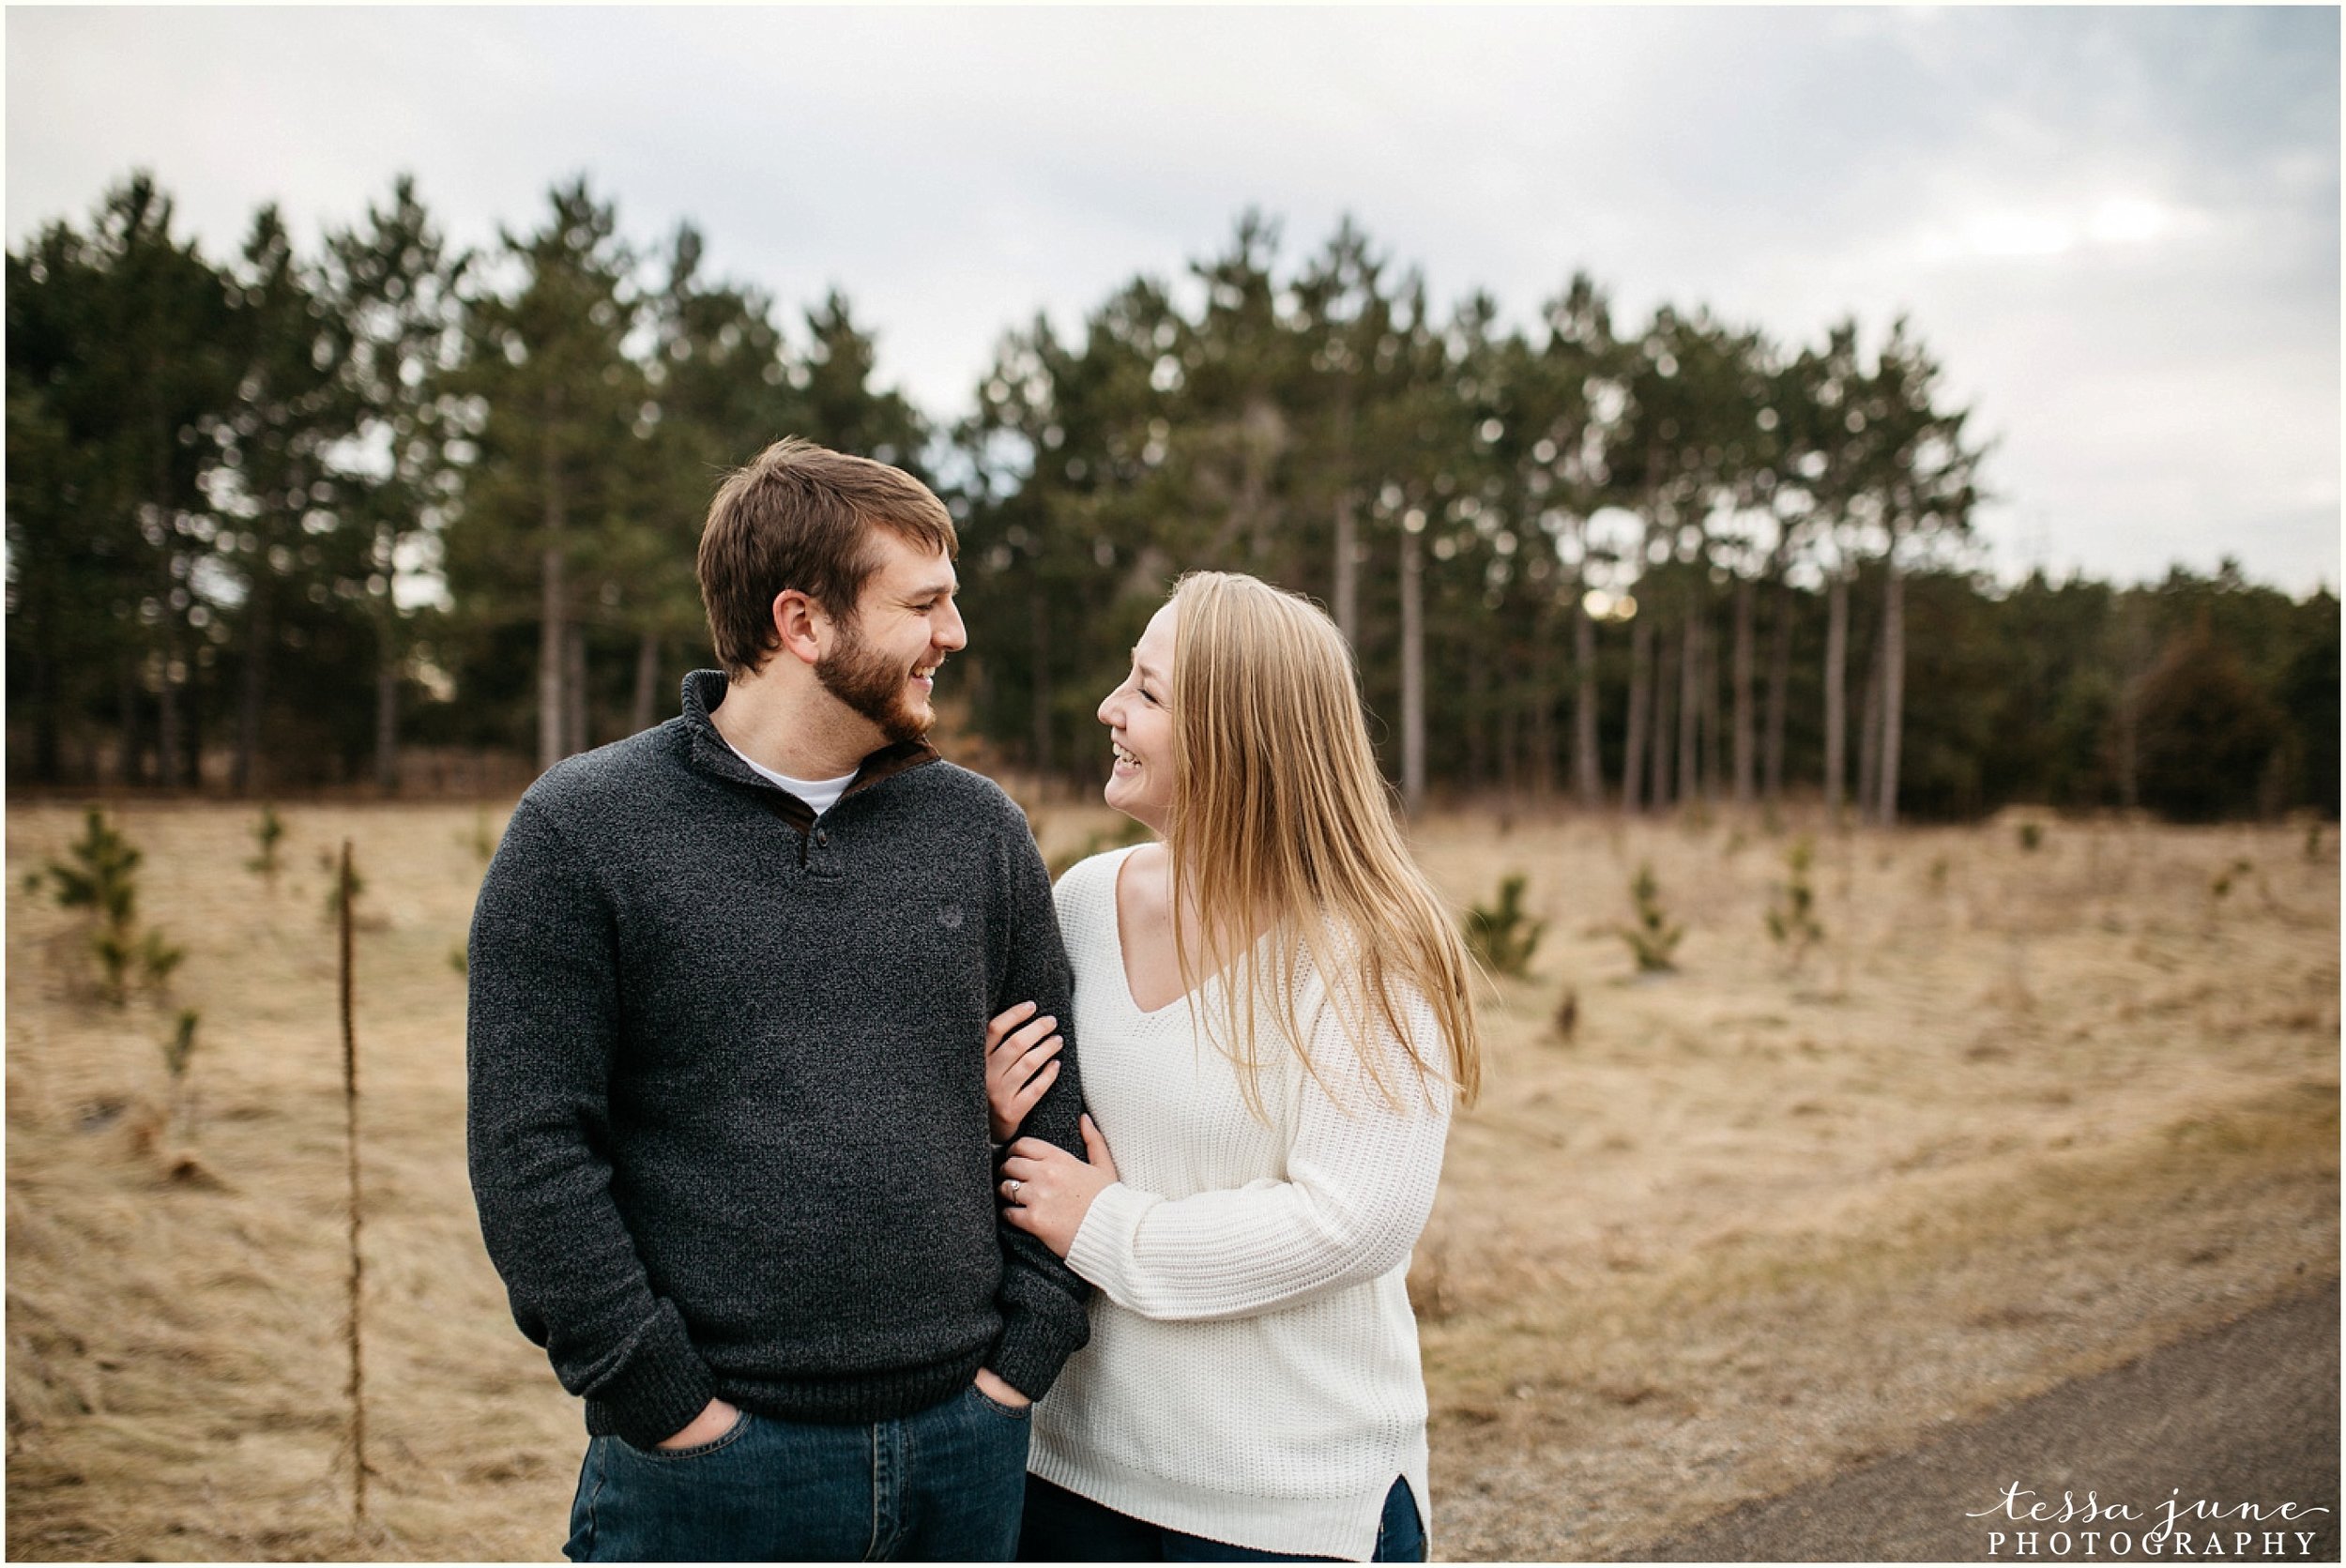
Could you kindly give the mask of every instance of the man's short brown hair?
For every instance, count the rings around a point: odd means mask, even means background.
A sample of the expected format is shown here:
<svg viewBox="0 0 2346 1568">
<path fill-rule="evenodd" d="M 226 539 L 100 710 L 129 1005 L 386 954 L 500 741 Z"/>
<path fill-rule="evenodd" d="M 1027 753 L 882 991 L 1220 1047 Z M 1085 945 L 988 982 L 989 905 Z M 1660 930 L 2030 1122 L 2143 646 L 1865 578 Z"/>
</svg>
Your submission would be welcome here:
<svg viewBox="0 0 2346 1568">
<path fill-rule="evenodd" d="M 835 619 L 853 622 L 862 586 L 877 564 L 868 541 L 870 528 L 884 527 L 908 542 L 957 556 L 958 539 L 948 509 L 928 487 L 902 469 L 786 436 L 724 479 L 711 503 L 697 554 L 697 576 L 717 657 L 729 677 L 754 675 L 780 647 L 771 609 L 775 596 L 787 589 L 800 590 Z"/>
</svg>

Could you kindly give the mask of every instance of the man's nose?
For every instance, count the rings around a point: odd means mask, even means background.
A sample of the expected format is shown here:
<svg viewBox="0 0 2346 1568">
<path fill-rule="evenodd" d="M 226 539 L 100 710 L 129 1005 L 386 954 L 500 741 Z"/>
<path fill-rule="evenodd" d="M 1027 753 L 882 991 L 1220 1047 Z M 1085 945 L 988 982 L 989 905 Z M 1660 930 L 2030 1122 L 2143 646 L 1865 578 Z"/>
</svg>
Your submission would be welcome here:
<svg viewBox="0 0 2346 1568">
<path fill-rule="evenodd" d="M 950 651 L 965 647 L 967 642 L 967 630 L 957 606 L 949 602 L 937 623 L 937 628 L 933 640 L 939 646 Z"/>
</svg>

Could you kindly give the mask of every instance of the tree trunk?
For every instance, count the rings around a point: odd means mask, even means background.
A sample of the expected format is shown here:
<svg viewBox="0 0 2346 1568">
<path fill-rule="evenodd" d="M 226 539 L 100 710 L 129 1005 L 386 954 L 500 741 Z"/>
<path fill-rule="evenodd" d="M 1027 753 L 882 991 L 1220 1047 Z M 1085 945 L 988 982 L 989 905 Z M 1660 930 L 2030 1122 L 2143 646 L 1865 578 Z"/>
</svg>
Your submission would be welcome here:
<svg viewBox="0 0 2346 1568">
<path fill-rule="evenodd" d="M 1643 805 L 1643 769 L 1648 736 L 1653 632 L 1652 611 L 1640 609 L 1633 622 L 1631 668 L 1622 771 L 1622 807 L 1624 813 L 1636 814 Z"/>
<path fill-rule="evenodd" d="M 1466 651 L 1467 673 L 1465 697 L 1465 751 L 1463 777 L 1470 793 L 1486 791 L 1493 780 L 1489 755 L 1490 709 L 1486 651 L 1481 639 L 1470 640 Z M 1454 781 L 1461 776 L 1455 752 L 1451 757 Z"/>
<path fill-rule="evenodd" d="M 568 654 L 566 563 L 562 538 L 566 524 L 565 504 L 554 446 L 549 436 L 542 450 L 543 516 L 546 537 L 541 555 L 541 627 L 539 678 L 539 764 L 541 772 L 565 756 L 566 698 Z"/>
<path fill-rule="evenodd" d="M 1729 717 L 1724 705 L 1728 694 L 1729 671 L 1722 664 L 1723 643 L 1716 634 L 1705 636 L 1705 700 L 1707 719 L 1707 760 L 1706 776 L 1707 799 L 1714 804 L 1727 801 L 1731 784 L 1729 732 Z"/>
<path fill-rule="evenodd" d="M 1603 789 L 1598 744 L 1596 656 L 1594 623 L 1577 595 L 1574 606 L 1577 681 L 1575 754 L 1578 800 L 1584 809 L 1593 810 L 1603 806 Z"/>
<path fill-rule="evenodd" d="M 1334 509 L 1333 617 L 1348 647 L 1358 650 L 1359 605 L 1358 521 L 1355 494 L 1348 484 L 1338 489 Z"/>
<path fill-rule="evenodd" d="M 1790 666 L 1791 623 L 1796 602 L 1791 587 L 1779 575 L 1775 582 L 1774 601 L 1775 613 L 1772 626 L 1769 679 L 1765 723 L 1764 778 L 1765 799 L 1772 804 L 1781 799 Z"/>
<path fill-rule="evenodd" d="M 1555 716 L 1558 704 L 1556 688 L 1547 677 L 1550 651 L 1553 642 L 1552 609 L 1544 609 L 1538 644 L 1541 669 L 1533 686 L 1528 718 L 1530 757 L 1528 771 L 1531 786 L 1544 801 L 1554 794 L 1558 779 Z"/>
<path fill-rule="evenodd" d="M 1676 657 L 1683 639 L 1674 640 L 1656 631 L 1658 670 L 1655 680 L 1655 711 L 1653 739 L 1653 754 L 1651 766 L 1653 804 L 1659 809 L 1673 803 L 1671 769 L 1673 719 L 1676 709 Z"/>
<path fill-rule="evenodd" d="M 1690 607 L 1683 632 L 1678 736 L 1679 760 L 1676 797 L 1681 803 L 1697 799 L 1700 790 L 1700 754 L 1697 737 L 1702 711 L 1703 618 L 1699 605 Z"/>
<path fill-rule="evenodd" d="M 1867 670 L 1859 738 L 1859 783 L 1856 799 L 1858 818 L 1866 823 L 1872 820 L 1878 780 L 1883 662 L 1878 640 Z"/>
<path fill-rule="evenodd" d="M 1053 699 L 1047 601 L 1039 589 L 1029 596 L 1032 668 L 1032 740 L 1034 768 L 1045 790 L 1053 778 L 1054 759 L 1052 710 Z"/>
<path fill-rule="evenodd" d="M 1522 708 L 1520 702 L 1504 700 L 1503 689 L 1500 705 L 1498 748 L 1498 781 L 1511 801 L 1520 795 L 1524 787 Z"/>
<path fill-rule="evenodd" d="M 120 741 L 116 770 L 118 782 L 126 785 L 135 785 L 140 782 L 143 744 L 140 694 L 136 658 L 127 658 L 119 669 L 117 684 Z"/>
<path fill-rule="evenodd" d="M 53 785 L 61 782 L 62 765 L 58 662 L 49 649 L 49 628 L 43 624 L 43 647 L 33 655 L 32 689 L 35 695 L 33 776 L 37 783 Z"/>
<path fill-rule="evenodd" d="M 2116 716 L 2116 759 L 2119 802 L 2123 810 L 2130 813 L 2139 808 L 2136 713 L 2137 708 L 2136 677 L 2130 670 L 2121 685 Z"/>
<path fill-rule="evenodd" d="M 1882 676 L 1880 794 L 1876 815 L 1880 827 L 1896 827 L 1902 727 L 1904 643 L 1903 574 L 1893 537 L 1887 561 L 1881 653 Z"/>
<path fill-rule="evenodd" d="M 586 654 L 585 628 L 573 622 L 567 629 L 565 654 L 564 730 L 565 754 L 575 754 L 590 748 L 586 674 Z"/>
<path fill-rule="evenodd" d="M 398 701 L 403 662 L 397 653 L 387 616 L 385 624 L 381 627 L 376 673 L 376 696 L 374 756 L 377 785 L 384 794 L 396 794 L 400 787 L 398 746 Z"/>
<path fill-rule="evenodd" d="M 259 585 L 257 572 L 247 630 L 245 656 L 239 685 L 237 740 L 232 777 L 232 791 L 238 796 L 249 795 L 254 786 L 257 755 L 259 752 L 268 650 L 272 636 L 269 596 Z"/>
<path fill-rule="evenodd" d="M 1424 801 L 1426 770 L 1424 677 L 1423 572 L 1419 535 L 1404 527 L 1400 532 L 1400 573 L 1403 794 L 1406 813 L 1414 817 L 1422 811 Z"/>
<path fill-rule="evenodd" d="M 181 742 L 177 689 L 171 676 L 175 649 L 167 636 L 161 649 L 156 750 L 156 784 L 167 789 L 175 784 Z"/>
<path fill-rule="evenodd" d="M 1733 799 L 1740 808 L 1751 806 L 1757 792 L 1756 728 L 1754 708 L 1755 617 L 1756 585 L 1747 578 L 1737 577 L 1734 601 L 1733 693 Z"/>
<path fill-rule="evenodd" d="M 192 664 L 183 731 L 184 781 L 187 787 L 200 791 L 203 783 L 202 765 L 204 737 L 202 703 L 194 688 Z"/>
<path fill-rule="evenodd" d="M 662 638 L 656 632 L 646 631 L 640 638 L 631 711 L 629 734 L 635 734 L 651 727 L 655 722 L 659 679 L 663 649 Z"/>
<path fill-rule="evenodd" d="M 1720 671 L 1718 667 L 1717 640 L 1710 636 L 1707 625 L 1700 646 L 1702 723 L 1700 726 L 1702 798 L 1706 805 L 1716 805 L 1724 797 L 1728 786 L 1724 725 L 1720 705 Z"/>
<path fill-rule="evenodd" d="M 2125 595 L 2117 604 L 2120 647 L 2117 651 L 2120 668 L 2115 718 L 2115 761 L 2120 806 L 2130 813 L 2139 807 L 2138 730 L 2141 685 L 2151 651 L 2148 633 L 2138 599 Z"/>
<path fill-rule="evenodd" d="M 1847 576 L 1837 568 L 1830 581 L 1828 596 L 1829 610 L 1824 677 L 1825 720 L 1823 800 L 1828 825 L 1838 825 L 1846 775 L 1846 678 L 1849 614 Z"/>
</svg>

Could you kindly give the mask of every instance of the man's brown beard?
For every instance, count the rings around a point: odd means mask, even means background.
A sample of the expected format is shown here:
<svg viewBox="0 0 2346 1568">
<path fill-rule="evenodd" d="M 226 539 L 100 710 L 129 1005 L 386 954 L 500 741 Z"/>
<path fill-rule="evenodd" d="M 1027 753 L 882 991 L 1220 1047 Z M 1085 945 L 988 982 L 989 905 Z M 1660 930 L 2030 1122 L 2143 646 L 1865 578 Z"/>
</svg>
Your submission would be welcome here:
<svg viewBox="0 0 2346 1568">
<path fill-rule="evenodd" d="M 823 688 L 843 703 L 876 724 L 891 743 L 922 738 L 932 724 L 934 715 L 922 716 L 912 710 L 907 702 L 908 670 L 874 652 L 861 636 L 853 621 L 841 622 L 841 639 L 832 652 L 816 662 L 814 672 Z"/>
</svg>

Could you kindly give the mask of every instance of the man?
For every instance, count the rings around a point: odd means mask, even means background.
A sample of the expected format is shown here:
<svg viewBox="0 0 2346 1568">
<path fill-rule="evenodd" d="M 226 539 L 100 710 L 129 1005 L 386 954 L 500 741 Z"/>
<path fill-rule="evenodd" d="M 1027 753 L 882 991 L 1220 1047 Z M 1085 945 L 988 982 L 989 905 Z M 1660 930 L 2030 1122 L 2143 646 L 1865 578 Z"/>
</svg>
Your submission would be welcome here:
<svg viewBox="0 0 2346 1568">
<path fill-rule="evenodd" d="M 697 563 L 720 671 L 688 677 L 680 718 L 550 769 L 518 804 L 480 893 L 470 937 L 469 1164 L 485 1240 L 521 1326 L 585 1404 L 589 1439 L 565 1549 L 574 1560 L 1007 1559 L 1017 1538 L 1028 1440 L 1027 1409 L 1086 1336 L 1085 1286 L 1039 1243 L 998 1218 L 983 1080 L 986 1019 L 1020 1000 L 1066 1019 L 1071 985 L 1045 871 L 1020 810 L 992 783 L 941 760 L 925 741 L 937 668 L 963 645 L 951 516 L 926 486 L 889 466 L 785 439 L 725 480 L 710 507 Z M 1022 1131 L 1080 1149 L 1073 1043 Z"/>
</svg>

